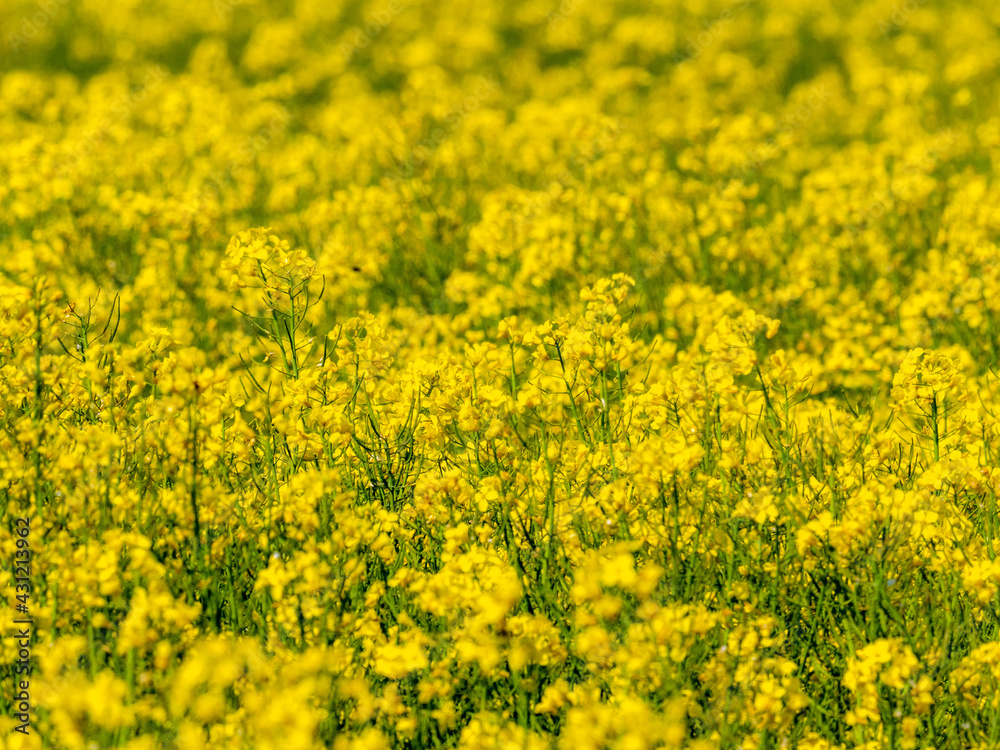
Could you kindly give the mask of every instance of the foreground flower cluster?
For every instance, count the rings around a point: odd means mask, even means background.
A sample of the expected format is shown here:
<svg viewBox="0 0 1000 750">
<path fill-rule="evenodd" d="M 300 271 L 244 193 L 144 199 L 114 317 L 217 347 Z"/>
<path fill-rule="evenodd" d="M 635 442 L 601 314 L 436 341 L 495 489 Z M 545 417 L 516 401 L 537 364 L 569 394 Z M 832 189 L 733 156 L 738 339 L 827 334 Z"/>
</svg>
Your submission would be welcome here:
<svg viewBox="0 0 1000 750">
<path fill-rule="evenodd" d="M 1000 15 L 987 4 L 826 2 L 414 0 L 251 2 L 5 0 L 0 39 L 0 463 L 2 632 L 0 748 L 643 748 L 988 748 L 1000 737 L 1000 379 L 994 370 L 1000 338 L 1000 193 L 992 163 L 1000 154 Z M 30 681 L 30 728 L 18 715 L 20 680 Z M 26 647 L 15 619 L 32 620 Z M 14 674 L 27 648 L 31 675 Z"/>
</svg>

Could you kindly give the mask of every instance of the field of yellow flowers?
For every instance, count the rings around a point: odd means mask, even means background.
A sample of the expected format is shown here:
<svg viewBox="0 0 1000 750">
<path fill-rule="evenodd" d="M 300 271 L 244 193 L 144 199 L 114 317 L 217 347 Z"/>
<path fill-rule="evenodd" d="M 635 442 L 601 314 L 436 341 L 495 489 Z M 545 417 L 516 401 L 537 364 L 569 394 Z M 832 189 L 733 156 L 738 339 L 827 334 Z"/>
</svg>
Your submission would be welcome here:
<svg viewBox="0 0 1000 750">
<path fill-rule="evenodd" d="M 0 614 L 0 750 L 415 748 L 959 749 L 1000 747 L 1000 182 L 1000 5 L 939 0 L 181 0 L 4 0 L 0 21 Z"/>
</svg>

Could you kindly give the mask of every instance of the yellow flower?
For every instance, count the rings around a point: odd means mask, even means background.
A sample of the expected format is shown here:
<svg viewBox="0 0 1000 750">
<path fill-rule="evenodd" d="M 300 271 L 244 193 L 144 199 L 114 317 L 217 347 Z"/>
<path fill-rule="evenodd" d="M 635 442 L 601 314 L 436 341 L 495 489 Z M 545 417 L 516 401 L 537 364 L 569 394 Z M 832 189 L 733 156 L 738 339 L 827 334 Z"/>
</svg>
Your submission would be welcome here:
<svg viewBox="0 0 1000 750">
<path fill-rule="evenodd" d="M 423 648 L 418 640 L 411 640 L 403 644 L 395 643 L 388 643 L 375 649 L 374 656 L 373 668 L 378 674 L 391 679 L 401 679 L 412 672 L 424 669 L 429 664 Z"/>
</svg>

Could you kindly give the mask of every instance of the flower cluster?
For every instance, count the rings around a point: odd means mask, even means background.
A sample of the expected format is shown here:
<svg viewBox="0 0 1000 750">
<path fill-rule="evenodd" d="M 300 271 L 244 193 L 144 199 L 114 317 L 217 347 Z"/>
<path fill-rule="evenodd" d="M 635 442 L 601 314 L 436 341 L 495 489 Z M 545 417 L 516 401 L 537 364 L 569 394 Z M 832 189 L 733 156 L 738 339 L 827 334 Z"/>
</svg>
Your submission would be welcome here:
<svg viewBox="0 0 1000 750">
<path fill-rule="evenodd" d="M 1000 240 L 998 14 L 988 4 L 651 0 L 617 3 L 438 0 L 351 3 L 2 0 L 0 95 L 0 552 L 32 566 L 0 566 L 5 665 L 22 659 L 15 619 L 31 617 L 30 729 L 15 711 L 15 681 L 0 682 L 0 748 L 687 748 L 691 750 L 993 747 L 997 744 L 1000 574 Z"/>
</svg>

